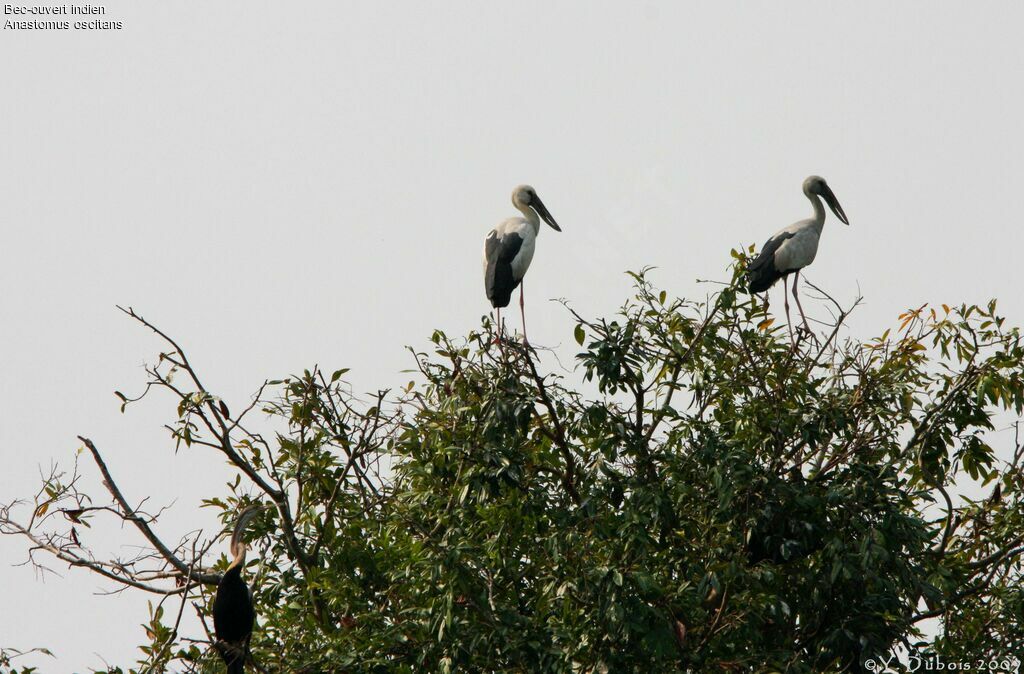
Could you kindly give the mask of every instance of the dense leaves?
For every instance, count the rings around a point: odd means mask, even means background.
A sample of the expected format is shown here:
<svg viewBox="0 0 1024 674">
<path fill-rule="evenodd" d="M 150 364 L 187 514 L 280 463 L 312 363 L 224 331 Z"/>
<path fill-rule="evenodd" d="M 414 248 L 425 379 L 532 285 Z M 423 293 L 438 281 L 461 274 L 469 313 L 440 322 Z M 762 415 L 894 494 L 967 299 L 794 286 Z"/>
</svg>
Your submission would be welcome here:
<svg viewBox="0 0 1024 674">
<path fill-rule="evenodd" d="M 608 320 L 577 319 L 566 330 L 582 348 L 573 373 L 553 374 L 554 359 L 509 342 L 499 350 L 489 324 L 461 341 L 436 332 L 429 351 L 414 353 L 418 376 L 404 390 L 361 400 L 346 389 L 343 369 L 328 377 L 317 369 L 265 386 L 253 406 L 274 432 L 256 433 L 198 382 L 174 383 L 178 419 L 169 427 L 177 444 L 221 451 L 239 472 L 230 492 L 207 500 L 228 522 L 240 506 L 257 499 L 276 504 L 252 530 L 258 558 L 248 566 L 259 615 L 252 660 L 267 671 L 483 671 L 550 672 L 862 671 L 865 661 L 902 649 L 952 658 L 1005 656 L 1024 651 L 1024 596 L 1019 586 L 1024 527 L 1021 500 L 1023 445 L 1011 428 L 1024 409 L 1024 343 L 996 312 L 996 305 L 910 309 L 890 332 L 867 342 L 846 337 L 846 310 L 823 296 L 836 321 L 814 334 L 777 324 L 761 299 L 741 292 L 744 253 L 739 253 L 734 279 L 702 302 L 671 299 L 642 273 L 635 274 L 636 295 Z M 207 634 L 180 634 L 176 625 L 180 591 L 152 611 L 141 668 L 219 670 Z M 172 574 L 205 615 L 211 606 L 212 584 L 190 575 L 221 570 L 226 560 L 178 550 L 187 566 Z M 55 476 L 37 509 L 82 515 L 76 490 Z M 174 342 L 150 373 L 150 386 L 169 388 L 169 368 L 195 373 Z M 984 489 L 993 496 L 978 503 L 959 495 Z"/>
</svg>

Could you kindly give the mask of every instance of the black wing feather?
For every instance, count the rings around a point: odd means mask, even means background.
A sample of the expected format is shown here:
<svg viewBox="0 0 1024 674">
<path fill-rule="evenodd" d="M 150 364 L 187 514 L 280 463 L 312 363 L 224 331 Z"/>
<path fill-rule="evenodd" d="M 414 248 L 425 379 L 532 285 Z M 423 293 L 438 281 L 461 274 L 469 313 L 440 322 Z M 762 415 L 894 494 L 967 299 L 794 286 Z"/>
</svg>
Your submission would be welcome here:
<svg viewBox="0 0 1024 674">
<path fill-rule="evenodd" d="M 508 306 L 513 291 L 518 285 L 521 280 L 515 279 L 512 269 L 512 262 L 522 246 L 523 240 L 518 233 L 511 232 L 499 237 L 493 230 L 486 241 L 485 252 L 487 264 L 485 272 L 485 288 L 487 297 L 495 308 L 502 308 Z"/>
<path fill-rule="evenodd" d="M 784 241 L 796 235 L 792 232 L 785 232 L 772 237 L 766 241 L 757 257 L 748 264 L 747 275 L 750 292 L 762 292 L 767 290 L 788 272 L 778 270 L 774 263 L 775 253 Z"/>
<path fill-rule="evenodd" d="M 227 666 L 228 674 L 241 674 L 244 670 L 246 647 L 253 628 L 255 617 L 250 590 L 241 576 L 241 568 L 233 567 L 226 571 L 218 587 L 213 604 L 213 613 L 215 632 L 218 639 L 217 649 Z"/>
</svg>

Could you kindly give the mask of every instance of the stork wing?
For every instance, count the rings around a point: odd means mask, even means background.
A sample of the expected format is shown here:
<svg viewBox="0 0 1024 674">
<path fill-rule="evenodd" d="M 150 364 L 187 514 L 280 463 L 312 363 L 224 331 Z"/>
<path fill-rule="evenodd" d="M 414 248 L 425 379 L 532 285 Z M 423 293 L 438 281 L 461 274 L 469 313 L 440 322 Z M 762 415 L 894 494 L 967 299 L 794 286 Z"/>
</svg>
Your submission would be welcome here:
<svg viewBox="0 0 1024 674">
<path fill-rule="evenodd" d="M 775 254 L 785 241 L 796 235 L 792 232 L 782 232 L 773 236 L 765 242 L 758 256 L 748 264 L 747 275 L 751 292 L 762 292 L 766 290 L 784 275 L 785 270 L 778 269 L 775 264 Z"/>
<path fill-rule="evenodd" d="M 494 307 L 506 307 L 509 303 L 512 292 L 519 282 L 513 277 L 512 262 L 518 253 L 523 243 L 522 237 L 517 232 L 509 232 L 499 236 L 498 231 L 492 230 L 485 243 L 485 285 L 486 295 Z"/>
</svg>

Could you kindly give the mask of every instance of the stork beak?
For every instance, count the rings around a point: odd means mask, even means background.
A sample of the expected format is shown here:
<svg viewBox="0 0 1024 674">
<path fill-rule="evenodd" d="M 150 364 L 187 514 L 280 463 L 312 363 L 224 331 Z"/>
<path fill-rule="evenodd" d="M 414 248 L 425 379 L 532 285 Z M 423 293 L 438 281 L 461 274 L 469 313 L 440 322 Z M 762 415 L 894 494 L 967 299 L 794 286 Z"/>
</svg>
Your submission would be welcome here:
<svg viewBox="0 0 1024 674">
<path fill-rule="evenodd" d="M 845 224 L 849 225 L 848 219 L 837 199 L 830 187 L 827 184 L 822 187 L 822 195 L 835 215 Z"/>
<path fill-rule="evenodd" d="M 531 201 L 530 205 L 550 227 L 557 231 L 561 232 L 562 231 L 541 200 L 538 196 L 534 195 L 534 197 Z"/>
</svg>

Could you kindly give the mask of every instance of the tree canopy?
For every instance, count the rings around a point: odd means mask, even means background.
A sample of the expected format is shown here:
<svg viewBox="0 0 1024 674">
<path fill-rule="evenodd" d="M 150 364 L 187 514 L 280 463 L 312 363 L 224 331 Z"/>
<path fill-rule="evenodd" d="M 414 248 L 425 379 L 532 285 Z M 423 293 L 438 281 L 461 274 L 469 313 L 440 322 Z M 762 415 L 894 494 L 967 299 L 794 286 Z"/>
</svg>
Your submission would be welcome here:
<svg viewBox="0 0 1024 674">
<path fill-rule="evenodd" d="M 169 428 L 174 447 L 220 453 L 236 474 L 226 490 L 194 505 L 218 509 L 227 528 L 241 508 L 255 502 L 272 504 L 249 531 L 254 551 L 246 570 L 259 616 L 251 644 L 253 672 L 565 672 L 862 671 L 900 646 L 951 660 L 1002 657 L 1024 652 L 1024 591 L 1019 587 L 1024 534 L 1024 440 L 1014 433 L 1024 405 L 1024 345 L 1017 327 L 1007 327 L 995 304 L 911 308 L 877 339 L 853 338 L 844 324 L 850 310 L 822 293 L 817 308 L 832 310 L 832 323 L 791 334 L 760 297 L 741 291 L 747 251 L 734 251 L 733 277 L 699 300 L 676 299 L 654 286 L 647 272 L 634 273 L 635 293 L 613 317 L 585 318 L 566 306 L 567 330 L 580 345 L 575 368 L 563 368 L 549 355 L 507 340 L 499 349 L 489 320 L 463 339 L 434 332 L 429 348 L 412 351 L 418 375 L 404 389 L 357 396 L 346 383 L 346 370 L 311 370 L 267 383 L 245 404 L 220 399 L 175 340 L 133 310 L 126 311 L 164 340 L 143 390 L 168 392 L 176 405 Z M 209 615 L 214 587 L 228 561 L 214 533 L 168 545 L 152 531 L 155 515 L 136 511 L 132 499 L 145 485 L 119 485 L 96 442 L 82 440 L 109 493 L 84 494 L 72 471 L 54 471 L 37 496 L 0 509 L 0 531 L 29 541 L 35 563 L 78 566 L 154 598 L 139 662 L 123 671 L 222 671 L 209 632 L 183 633 L 182 611 Z M 100 517 L 122 518 L 147 549 L 135 559 L 96 559 L 82 528 Z M 2 652 L 0 671 L 21 671 L 14 651 Z M 960 496 L 966 485 L 986 488 L 978 501 Z M 140 399 L 118 394 L 126 408 Z"/>
</svg>

